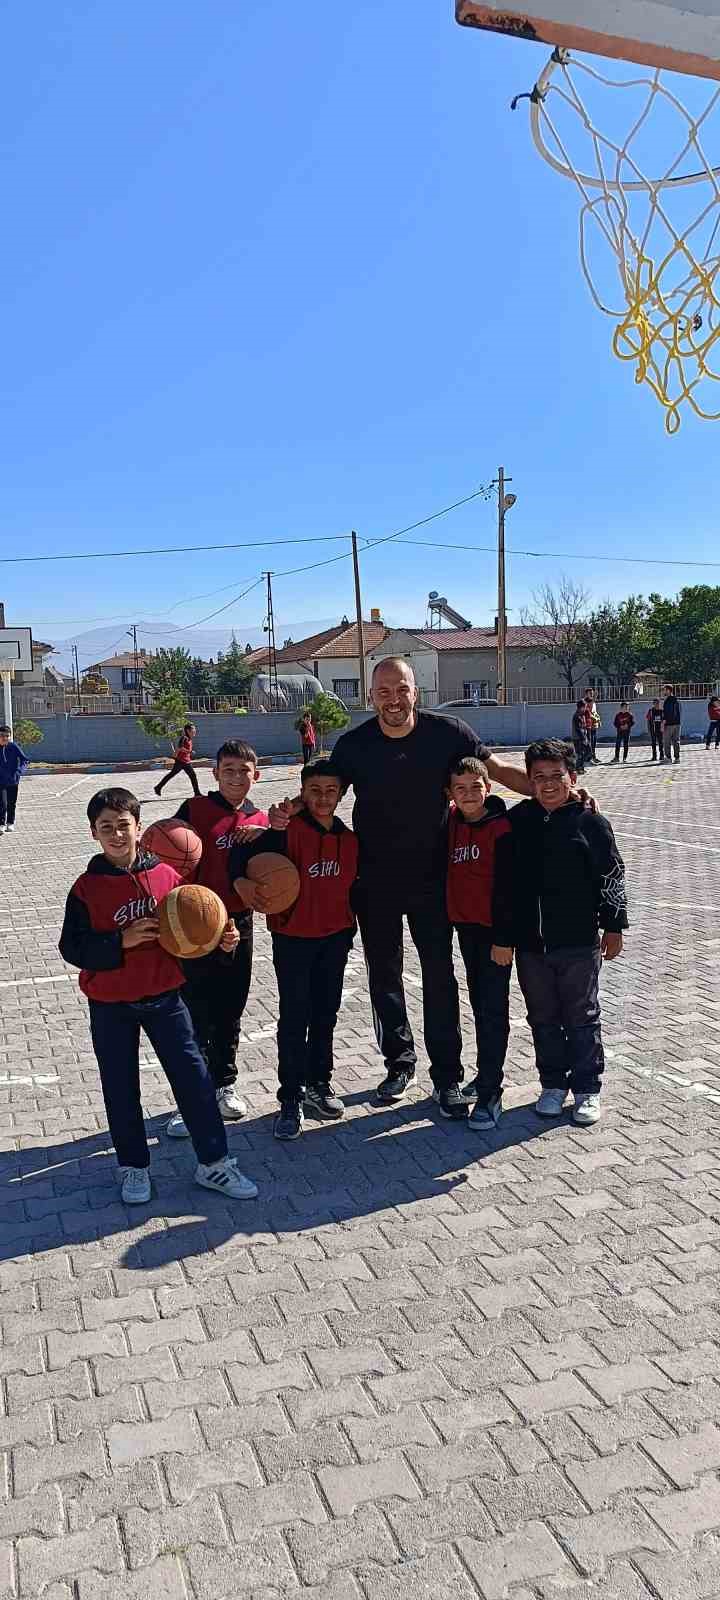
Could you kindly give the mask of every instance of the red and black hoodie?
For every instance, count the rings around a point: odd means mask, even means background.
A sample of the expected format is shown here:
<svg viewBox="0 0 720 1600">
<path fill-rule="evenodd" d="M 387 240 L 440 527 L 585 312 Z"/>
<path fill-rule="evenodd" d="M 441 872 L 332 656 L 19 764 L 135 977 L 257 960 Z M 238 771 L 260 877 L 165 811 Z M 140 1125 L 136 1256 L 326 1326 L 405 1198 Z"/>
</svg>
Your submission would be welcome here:
<svg viewBox="0 0 720 1600">
<path fill-rule="evenodd" d="M 117 868 L 102 854 L 93 857 L 68 894 L 59 946 L 60 953 L 69 964 L 81 968 L 79 983 L 82 991 L 90 1000 L 109 1003 L 137 1001 L 173 991 L 185 982 L 179 963 L 156 942 L 127 950 L 123 949 L 122 932 L 140 919 L 153 915 L 159 903 L 183 881 L 175 870 L 148 852 L 140 851 L 130 869 Z"/>
<path fill-rule="evenodd" d="M 331 828 L 326 830 L 304 809 L 292 818 L 286 831 L 267 829 L 263 836 L 246 847 L 236 843 L 231 851 L 229 866 L 231 882 L 246 875 L 247 864 L 254 855 L 270 852 L 287 855 L 297 868 L 300 876 L 300 894 L 289 911 L 267 917 L 267 925 L 272 932 L 300 938 L 323 938 L 355 927 L 355 919 L 351 904 L 351 892 L 358 871 L 358 844 L 355 834 L 338 818 L 334 816 Z"/>
<path fill-rule="evenodd" d="M 451 810 L 448 825 L 447 915 L 453 924 L 472 924 L 485 928 L 493 944 L 512 946 L 512 839 L 510 823 L 504 802 L 498 797 L 492 795 L 487 798 L 485 816 L 475 821 L 468 821 L 455 807 Z"/>
<path fill-rule="evenodd" d="M 249 827 L 261 827 L 267 829 L 269 822 L 267 814 L 258 810 L 248 798 L 237 809 L 216 790 L 205 796 L 198 796 L 185 801 L 176 814 L 177 818 L 195 829 L 202 841 L 203 854 L 193 880 L 215 891 L 223 901 L 229 913 L 251 923 L 253 913 L 247 912 L 232 889 L 232 880 L 228 873 L 229 852 L 235 844 L 241 842 L 242 829 Z"/>
</svg>

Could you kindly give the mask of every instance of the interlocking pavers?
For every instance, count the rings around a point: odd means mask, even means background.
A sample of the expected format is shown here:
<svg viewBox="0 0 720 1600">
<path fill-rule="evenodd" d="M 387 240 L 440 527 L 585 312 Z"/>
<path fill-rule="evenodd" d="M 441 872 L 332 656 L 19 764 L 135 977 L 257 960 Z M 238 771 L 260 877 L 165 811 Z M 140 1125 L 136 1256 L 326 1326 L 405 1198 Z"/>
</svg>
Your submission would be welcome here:
<svg viewBox="0 0 720 1600">
<path fill-rule="evenodd" d="M 5 1137 L 0 1225 L 0 1442 L 9 1493 L 0 1502 L 0 1589 L 65 1600 L 214 1600 L 239 1593 L 256 1600 L 543 1600 L 556 1593 L 607 1600 L 715 1600 L 720 1591 L 720 1036 L 716 970 L 720 867 L 715 854 L 682 853 L 681 841 L 718 830 L 713 769 L 692 749 L 668 784 L 636 754 L 625 769 L 594 771 L 591 785 L 614 824 L 629 867 L 632 927 L 625 956 L 605 972 L 602 985 L 608 1064 L 603 1120 L 591 1131 L 536 1119 L 531 1041 L 514 981 L 506 1116 L 490 1139 L 439 1122 L 427 1103 L 426 1061 L 421 1051 L 419 1087 L 397 1111 L 372 1103 L 382 1066 L 373 1041 L 361 953 L 355 945 L 336 1037 L 336 1074 L 348 1113 L 336 1128 L 308 1124 L 302 1141 L 286 1149 L 273 1142 L 275 988 L 266 930 L 256 918 L 256 967 L 240 1050 L 250 1119 L 229 1129 L 231 1148 L 261 1187 L 257 1204 L 237 1208 L 192 1186 L 192 1151 L 162 1133 L 172 1097 L 147 1042 L 140 1057 L 154 1180 L 153 1202 L 137 1218 L 120 1205 L 83 1001 L 54 948 L 66 890 L 87 857 L 84 809 L 94 778 L 65 797 L 59 847 L 56 778 L 28 779 L 18 832 L 2 841 L 0 1108 Z M 407 950 L 408 1002 L 417 1037 L 421 1036 L 417 961 Z M 285 793 L 293 774 L 264 773 L 263 800 Z M 472 1017 L 462 1002 L 467 1067 L 473 1063 Z M 151 775 L 128 779 L 152 807 Z"/>
</svg>

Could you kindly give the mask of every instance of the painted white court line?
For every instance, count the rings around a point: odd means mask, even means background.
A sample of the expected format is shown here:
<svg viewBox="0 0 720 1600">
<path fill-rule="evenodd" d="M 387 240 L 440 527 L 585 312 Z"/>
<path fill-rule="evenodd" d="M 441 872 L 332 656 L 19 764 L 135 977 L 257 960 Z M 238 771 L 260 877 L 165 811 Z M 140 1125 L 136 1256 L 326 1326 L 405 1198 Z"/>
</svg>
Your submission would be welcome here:
<svg viewBox="0 0 720 1600">
<path fill-rule="evenodd" d="M 634 820 L 639 820 L 644 822 L 668 824 L 690 828 L 697 832 L 697 823 L 674 816 L 656 816 L 649 817 L 645 814 L 628 813 L 613 807 L 612 812 L 613 819 L 617 817 L 628 817 Z M 720 825 L 711 825 L 703 822 L 703 831 L 720 831 Z"/>
<path fill-rule="evenodd" d="M 74 975 L 67 973 L 54 976 L 42 976 L 19 979 L 20 980 L 4 980 L 0 981 L 0 989 L 5 989 L 10 987 L 31 986 L 43 984 L 53 984 L 65 981 L 71 982 L 74 981 Z"/>
<path fill-rule="evenodd" d="M 61 791 L 55 791 L 54 796 L 56 798 L 62 797 L 83 784 L 91 781 L 91 778 L 98 775 L 87 775 L 73 783 Z"/>
<path fill-rule="evenodd" d="M 689 849 L 702 851 L 706 853 L 713 853 L 720 854 L 720 845 L 714 847 L 701 843 L 693 843 L 660 836 L 648 835 L 639 835 L 630 833 L 623 829 L 618 829 L 618 833 L 624 838 L 633 839 L 650 846 L 660 844 L 667 845 L 677 850 L 679 844 L 683 850 Z"/>
</svg>

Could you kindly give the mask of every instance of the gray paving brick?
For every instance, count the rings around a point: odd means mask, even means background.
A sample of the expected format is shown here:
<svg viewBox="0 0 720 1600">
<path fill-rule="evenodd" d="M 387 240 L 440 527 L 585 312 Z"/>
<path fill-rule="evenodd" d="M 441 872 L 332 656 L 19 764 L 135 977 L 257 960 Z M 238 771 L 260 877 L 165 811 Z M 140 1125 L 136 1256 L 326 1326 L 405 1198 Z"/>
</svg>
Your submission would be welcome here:
<svg viewBox="0 0 720 1600">
<path fill-rule="evenodd" d="M 287 1551 L 280 1535 L 273 1532 L 262 1532 L 250 1543 L 238 1550 L 214 1551 L 200 1544 L 187 1550 L 187 1561 L 191 1579 L 199 1600 L 228 1600 L 237 1595 L 245 1595 L 255 1587 L 267 1586 L 272 1591 L 282 1594 L 293 1587 L 294 1573 Z"/>
<path fill-rule="evenodd" d="M 385 1509 L 385 1513 L 405 1557 L 421 1557 L 438 1544 L 444 1546 L 460 1537 L 469 1537 L 480 1540 L 494 1539 L 497 1531 L 488 1513 L 469 1482 L 463 1482 L 437 1494 L 410 1502 L 393 1501 Z"/>
<path fill-rule="evenodd" d="M 125 1354 L 125 1346 L 121 1330 L 116 1328 L 104 1328 L 67 1335 L 57 1332 L 49 1333 L 47 1339 L 49 1369 L 65 1367 L 75 1361 L 101 1356 L 120 1357 Z"/>
<path fill-rule="evenodd" d="M 641 1451 L 633 1446 L 619 1448 L 615 1454 L 596 1461 L 568 1462 L 566 1466 L 567 1475 L 592 1510 L 598 1510 L 623 1491 L 641 1489 L 663 1490 L 664 1485 L 660 1475 Z M 649 1446 L 661 1443 L 650 1439 Z"/>
<path fill-rule="evenodd" d="M 67 1441 L 77 1436 L 87 1429 L 94 1427 L 105 1427 L 114 1422 L 142 1421 L 143 1413 L 137 1387 L 126 1385 L 113 1392 L 81 1401 L 61 1401 L 56 1404 L 57 1431 L 61 1441 Z"/>
<path fill-rule="evenodd" d="M 94 1478 L 105 1474 L 107 1468 L 104 1445 L 101 1432 L 94 1430 L 82 1434 L 71 1442 L 56 1444 L 40 1448 L 21 1446 L 13 1452 L 13 1465 L 16 1493 L 24 1494 L 49 1481 L 80 1475 Z"/>
<path fill-rule="evenodd" d="M 78 1581 L 78 1600 L 120 1600 L 156 1600 L 157 1596 L 165 1600 L 188 1600 L 188 1591 L 179 1562 L 173 1557 L 163 1557 L 141 1572 L 123 1575 L 121 1590 L 116 1579 L 108 1579 L 97 1573 L 80 1574 Z"/>
<path fill-rule="evenodd" d="M 100 1518 L 114 1515 L 138 1506 L 148 1510 L 162 1506 L 165 1498 L 158 1465 L 152 1461 L 141 1461 L 128 1468 L 115 1469 L 110 1476 L 92 1481 L 77 1479 L 63 1485 L 63 1489 L 70 1531 L 76 1531 L 89 1526 Z"/>
<path fill-rule="evenodd" d="M 179 1316 L 153 1321 L 132 1322 L 127 1330 L 132 1354 L 143 1353 L 158 1347 L 181 1345 L 188 1343 L 203 1343 L 207 1337 L 196 1311 L 191 1309 Z"/>
<path fill-rule="evenodd" d="M 609 1557 L 644 1551 L 660 1551 L 667 1548 L 665 1539 L 646 1513 L 629 1501 L 626 1506 L 619 1506 L 578 1519 L 562 1516 L 554 1518 L 554 1527 L 559 1533 L 563 1543 L 573 1556 L 581 1572 L 590 1576 L 601 1571 L 604 1563 Z"/>
<path fill-rule="evenodd" d="M 220 1548 L 228 1544 L 227 1532 L 217 1499 L 213 1494 L 206 1491 L 198 1494 L 185 1504 L 147 1511 L 139 1508 L 133 1508 L 126 1511 L 123 1517 L 123 1526 L 129 1563 L 132 1569 L 148 1566 L 163 1555 L 180 1553 L 195 1543 Z"/>
<path fill-rule="evenodd" d="M 191 1454 L 198 1449 L 200 1441 L 197 1426 L 192 1412 L 174 1412 L 170 1417 L 157 1421 L 134 1424 L 115 1424 L 107 1430 L 107 1439 L 112 1467 L 122 1466 L 166 1452 L 181 1452 Z"/>
<path fill-rule="evenodd" d="M 138 1289 L 133 1293 L 108 1299 L 83 1296 L 81 1301 L 84 1324 L 87 1329 L 97 1329 L 116 1322 L 132 1322 L 139 1319 L 152 1322 L 157 1320 L 158 1312 L 149 1289 Z"/>
<path fill-rule="evenodd" d="M 74 1579 L 80 1571 L 94 1568 L 101 1572 L 110 1573 L 121 1571 L 124 1566 L 117 1527 L 112 1519 L 106 1518 L 87 1530 L 54 1538 L 24 1537 L 17 1542 L 20 1595 L 36 1596 L 39 1590 L 54 1578 L 66 1576 Z"/>
<path fill-rule="evenodd" d="M 35 1533 L 48 1537 L 61 1532 L 63 1527 L 63 1503 L 58 1485 L 47 1484 L 27 1496 L 16 1499 L 0 1501 L 0 1540 L 24 1534 Z"/>
<path fill-rule="evenodd" d="M 375 1565 L 390 1566 L 398 1561 L 398 1552 L 386 1522 L 378 1509 L 372 1505 L 365 1505 L 352 1515 L 322 1527 L 312 1527 L 300 1523 L 287 1529 L 286 1538 L 303 1584 L 314 1585 L 323 1584 L 336 1570 L 344 1568 L 362 1568 Z"/>
<path fill-rule="evenodd" d="M 394 1449 L 413 1444 L 427 1445 L 432 1448 L 437 1444 L 436 1434 L 419 1406 L 415 1405 L 384 1418 L 362 1419 L 347 1418 L 345 1428 L 353 1446 L 362 1462 L 377 1461 Z"/>
<path fill-rule="evenodd" d="M 695 1475 L 720 1468 L 720 1429 L 712 1423 L 698 1429 L 696 1433 L 688 1433 L 678 1438 L 658 1439 L 650 1437 L 643 1440 L 643 1447 L 669 1478 L 680 1488 L 692 1485 Z"/>
<path fill-rule="evenodd" d="M 508 1586 L 550 1575 L 563 1577 L 572 1570 L 560 1546 L 541 1522 L 530 1522 L 521 1530 L 487 1543 L 479 1543 L 471 1539 L 460 1539 L 458 1545 L 462 1556 L 485 1600 L 504 1600 Z"/>
<path fill-rule="evenodd" d="M 325 1525 L 327 1516 L 312 1478 L 308 1472 L 300 1471 L 289 1475 L 281 1482 L 265 1487 L 247 1490 L 231 1485 L 225 1489 L 223 1498 L 234 1537 L 240 1543 L 253 1537 L 259 1528 L 284 1527 L 300 1522 L 315 1525 Z"/>
<path fill-rule="evenodd" d="M 444 1553 L 435 1552 L 423 1558 L 407 1563 L 400 1572 L 388 1570 L 370 1574 L 365 1577 L 364 1586 L 369 1600 L 472 1600 L 475 1590 L 453 1553 L 449 1551 Z"/>
<path fill-rule="evenodd" d="M 691 1544 L 695 1535 L 720 1528 L 720 1479 L 708 1476 L 696 1488 L 680 1490 L 670 1494 L 654 1496 L 642 1495 L 641 1500 L 646 1509 L 658 1525 L 676 1545 L 683 1546 Z"/>
</svg>

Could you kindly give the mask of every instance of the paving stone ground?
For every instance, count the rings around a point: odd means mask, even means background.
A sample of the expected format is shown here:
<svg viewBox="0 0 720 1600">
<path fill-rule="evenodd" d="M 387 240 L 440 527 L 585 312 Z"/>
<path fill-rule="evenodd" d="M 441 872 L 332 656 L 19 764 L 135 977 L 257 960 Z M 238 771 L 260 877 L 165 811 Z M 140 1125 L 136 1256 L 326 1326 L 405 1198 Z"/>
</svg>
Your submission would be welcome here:
<svg viewBox="0 0 720 1600">
<path fill-rule="evenodd" d="M 494 1600 L 717 1600 L 720 1595 L 720 926 L 720 757 L 688 749 L 678 769 L 653 768 L 636 752 L 626 769 L 599 768 L 591 785 L 614 824 L 629 868 L 632 926 L 625 955 L 602 978 L 608 1065 L 603 1121 L 591 1131 L 538 1121 L 530 1039 L 514 980 L 507 1116 L 490 1140 L 438 1120 L 428 1102 L 425 1058 L 417 1094 L 398 1112 L 374 1106 L 371 1093 L 382 1072 L 372 1035 L 361 950 L 353 951 L 337 1038 L 337 1078 L 349 1109 L 339 1127 L 309 1125 L 296 1146 L 273 1143 L 275 991 L 267 934 L 261 926 L 241 1056 L 251 1120 L 231 1131 L 231 1147 L 262 1188 L 257 1203 L 233 1204 L 192 1186 L 192 1152 L 162 1135 L 171 1097 L 150 1050 L 142 1059 L 145 1108 L 153 1134 L 153 1201 L 130 1212 L 120 1205 L 83 1001 L 56 948 L 65 892 L 90 855 L 83 809 L 99 778 L 49 775 L 25 781 L 15 834 L 0 840 L 0 1094 L 3 1128 L 0 1210 L 0 1598 L 41 1596 L 54 1600 Z M 182 779 L 157 807 L 148 773 L 129 779 L 155 818 L 183 798 Z M 291 788 L 297 771 L 267 771 L 258 792 L 269 800 Z M 410 953 L 406 972 L 413 1020 L 420 1035 L 418 969 Z M 471 1066 L 471 1016 L 462 1011 Z"/>
</svg>

